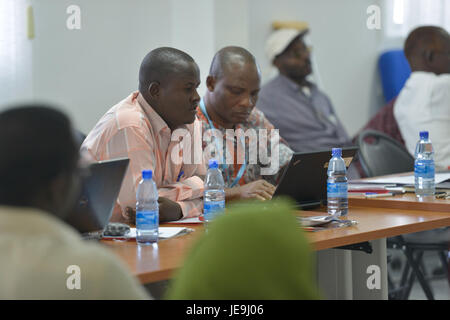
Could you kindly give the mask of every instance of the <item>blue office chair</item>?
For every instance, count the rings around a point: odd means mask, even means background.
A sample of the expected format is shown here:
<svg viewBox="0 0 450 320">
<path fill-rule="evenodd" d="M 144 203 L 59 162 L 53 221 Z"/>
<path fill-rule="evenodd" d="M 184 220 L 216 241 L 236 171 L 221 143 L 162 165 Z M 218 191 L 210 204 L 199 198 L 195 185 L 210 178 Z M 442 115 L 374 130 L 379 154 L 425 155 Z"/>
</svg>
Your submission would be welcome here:
<svg viewBox="0 0 450 320">
<path fill-rule="evenodd" d="M 383 90 L 384 97 L 386 103 L 388 102 L 398 95 L 400 91 L 411 74 L 411 70 L 408 62 L 404 54 L 403 50 L 399 49 L 400 50 L 393 50 L 387 51 L 381 54 L 379 59 L 378 64 Z"/>
</svg>

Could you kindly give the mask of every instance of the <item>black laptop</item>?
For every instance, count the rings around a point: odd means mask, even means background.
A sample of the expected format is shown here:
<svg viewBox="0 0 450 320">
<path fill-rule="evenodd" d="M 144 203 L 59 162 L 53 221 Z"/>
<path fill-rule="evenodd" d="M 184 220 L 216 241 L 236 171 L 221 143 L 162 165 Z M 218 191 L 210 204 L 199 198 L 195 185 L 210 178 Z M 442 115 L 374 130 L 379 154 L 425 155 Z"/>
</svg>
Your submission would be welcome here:
<svg viewBox="0 0 450 320">
<path fill-rule="evenodd" d="M 64 220 L 88 238 L 91 233 L 102 232 L 108 223 L 113 211 L 129 162 L 127 157 L 122 159 L 118 159 L 94 163 L 89 166 L 89 173 L 83 179 L 81 193 L 74 207 L 68 217 Z"/>
<path fill-rule="evenodd" d="M 327 173 L 328 163 L 332 156 L 331 149 L 322 151 L 310 152 L 294 153 L 289 164 L 285 170 L 273 196 L 274 198 L 280 196 L 288 196 L 295 200 L 298 206 L 302 209 L 314 208 L 322 204 L 326 204 L 327 192 L 326 186 L 327 180 Z M 342 156 L 346 162 L 347 170 L 358 149 L 357 147 L 346 147 L 342 149 Z"/>
</svg>

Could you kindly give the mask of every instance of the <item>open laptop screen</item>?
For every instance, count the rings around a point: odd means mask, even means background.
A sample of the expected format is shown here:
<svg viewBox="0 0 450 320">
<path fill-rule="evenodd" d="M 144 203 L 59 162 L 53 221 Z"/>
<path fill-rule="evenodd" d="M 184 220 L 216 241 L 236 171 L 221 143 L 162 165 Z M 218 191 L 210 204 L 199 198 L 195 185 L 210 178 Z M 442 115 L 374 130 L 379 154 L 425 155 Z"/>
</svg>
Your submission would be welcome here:
<svg viewBox="0 0 450 320">
<path fill-rule="evenodd" d="M 331 158 L 331 149 L 313 152 L 309 152 L 295 153 L 292 157 L 277 187 L 273 197 L 284 196 L 288 196 L 295 200 L 302 208 L 312 207 L 317 206 L 326 201 L 326 187 L 328 163 Z M 354 157 L 358 149 L 357 147 L 346 147 L 342 149 L 342 155 L 348 168 Z"/>
<path fill-rule="evenodd" d="M 129 163 L 129 158 L 118 159 L 94 163 L 89 166 L 89 175 L 83 178 L 81 193 L 73 209 L 65 221 L 76 229 L 81 233 L 89 233 L 103 230 L 108 223 L 113 211 L 122 183 L 126 171 Z"/>
</svg>

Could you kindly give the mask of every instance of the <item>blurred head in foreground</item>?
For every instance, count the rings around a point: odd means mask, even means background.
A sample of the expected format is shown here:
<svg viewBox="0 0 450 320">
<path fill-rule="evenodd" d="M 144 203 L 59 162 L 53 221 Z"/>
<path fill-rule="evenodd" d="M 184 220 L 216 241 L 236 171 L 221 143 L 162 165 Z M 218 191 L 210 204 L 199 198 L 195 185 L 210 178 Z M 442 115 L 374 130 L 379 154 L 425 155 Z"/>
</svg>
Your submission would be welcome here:
<svg viewBox="0 0 450 320">
<path fill-rule="evenodd" d="M 302 231 L 289 202 L 284 200 L 277 200 L 269 203 L 253 202 L 237 204 L 227 209 L 226 213 L 213 221 L 208 230 L 193 246 L 183 266 L 178 272 L 168 292 L 167 299 L 253 299 L 261 300 L 276 299 L 319 299 L 319 294 L 316 285 L 313 258 L 309 245 Z"/>
</svg>

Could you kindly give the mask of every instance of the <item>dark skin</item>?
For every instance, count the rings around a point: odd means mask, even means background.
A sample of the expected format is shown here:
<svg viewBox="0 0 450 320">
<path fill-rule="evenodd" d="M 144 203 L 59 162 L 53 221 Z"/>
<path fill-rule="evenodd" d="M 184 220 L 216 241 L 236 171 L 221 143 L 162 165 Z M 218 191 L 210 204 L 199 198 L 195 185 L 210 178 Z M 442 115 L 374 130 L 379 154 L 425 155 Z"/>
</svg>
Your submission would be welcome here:
<svg viewBox="0 0 450 320">
<path fill-rule="evenodd" d="M 200 73 L 197 65 L 193 62 L 181 61 L 177 63 L 177 71 L 165 76 L 161 81 L 154 81 L 150 83 L 146 91 L 140 92 L 144 98 L 161 117 L 167 124 L 172 131 L 185 124 L 189 124 L 194 122 L 197 108 L 200 100 L 197 90 L 200 83 Z"/>
<path fill-rule="evenodd" d="M 288 47 L 283 53 L 276 57 L 273 63 L 278 69 L 281 74 L 287 77 L 301 86 L 309 85 L 306 78 L 312 71 L 311 63 L 310 58 L 310 52 L 308 48 L 305 44 L 302 37 L 297 37 Z"/>
<path fill-rule="evenodd" d="M 416 48 L 408 58 L 412 72 L 419 71 L 431 72 L 437 75 L 450 73 L 450 35 L 443 29 L 435 32 L 432 36 L 435 40 L 425 48 L 421 47 Z"/>
<path fill-rule="evenodd" d="M 168 125 L 172 132 L 183 125 L 193 123 L 195 119 L 196 110 L 200 100 L 197 89 L 200 84 L 200 73 L 197 65 L 193 62 L 181 61 L 177 63 L 177 71 L 166 76 L 161 81 L 154 81 L 150 83 L 146 91 L 140 92 L 144 98 Z M 163 222 L 179 220 L 183 217 L 182 211 L 179 204 L 167 198 L 161 197 L 158 199 L 159 209 L 159 221 Z M 135 208 L 127 207 L 126 213 L 131 223 L 135 225 Z"/>
<path fill-rule="evenodd" d="M 205 103 L 208 114 L 212 121 L 227 129 L 231 129 L 240 123 L 246 122 L 249 116 L 256 104 L 260 87 L 260 75 L 256 65 L 252 62 L 245 61 L 238 56 L 235 59 L 231 58 L 219 77 L 209 75 L 206 82 L 208 90 L 205 96 Z M 252 199 L 267 200 L 271 199 L 275 189 L 273 185 L 266 181 L 261 179 L 242 186 L 226 189 L 225 194 L 227 200 L 248 199 Z"/>
<path fill-rule="evenodd" d="M 81 187 L 81 179 L 78 173 L 75 171 L 73 172 L 65 172 L 61 173 L 56 177 L 40 188 L 33 198 L 31 206 L 53 214 L 62 220 L 66 218 L 71 209 L 75 203 Z"/>
</svg>

